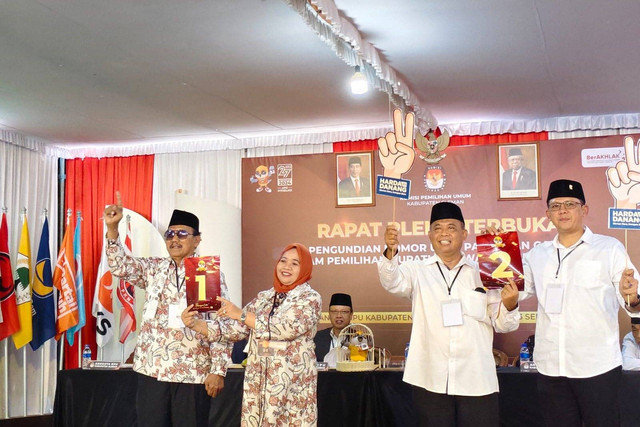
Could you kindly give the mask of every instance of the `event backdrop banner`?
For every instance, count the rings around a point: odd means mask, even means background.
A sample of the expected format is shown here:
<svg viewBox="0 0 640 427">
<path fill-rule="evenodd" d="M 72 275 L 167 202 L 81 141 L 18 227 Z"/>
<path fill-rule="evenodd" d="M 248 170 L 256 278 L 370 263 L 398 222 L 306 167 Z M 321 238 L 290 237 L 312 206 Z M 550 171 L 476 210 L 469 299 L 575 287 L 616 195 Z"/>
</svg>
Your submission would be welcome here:
<svg viewBox="0 0 640 427">
<path fill-rule="evenodd" d="M 283 247 L 292 242 L 304 243 L 310 249 L 314 263 L 311 285 L 322 295 L 324 313 L 320 328 L 328 327 L 326 314 L 331 293 L 342 292 L 351 294 L 357 321 L 369 325 L 374 333 L 376 346 L 388 348 L 394 355 L 401 355 L 409 338 L 411 326 L 411 301 L 388 294 L 379 284 L 375 262 L 380 258 L 384 248 L 384 229 L 393 219 L 393 198 L 377 196 L 375 206 L 335 208 L 335 191 L 338 179 L 335 154 L 315 154 L 311 155 L 243 158 L 242 243 L 243 303 L 247 303 L 260 291 L 271 287 L 276 259 Z M 507 231 L 518 231 L 522 254 L 541 242 L 554 238 L 555 229 L 545 215 L 547 190 L 551 181 L 564 178 L 578 180 L 583 184 L 589 210 L 585 223 L 595 232 L 610 235 L 624 242 L 624 231 L 607 229 L 607 209 L 616 205 L 606 173 L 607 168 L 626 159 L 622 136 L 543 141 L 539 145 L 541 199 L 498 200 L 497 171 L 502 172 L 495 146 L 452 147 L 446 150 L 446 157 L 437 164 L 429 164 L 417 158 L 412 169 L 402 177 L 411 180 L 411 192 L 409 200 L 395 200 L 395 218 L 400 230 L 400 261 L 425 259 L 434 253 L 427 237 L 431 206 L 441 201 L 453 202 L 461 206 L 469 233 L 462 250 L 477 262 L 475 236 L 488 225 L 500 226 Z M 533 298 L 520 304 L 523 319 L 519 331 L 508 334 L 497 334 L 494 346 L 513 356 L 517 354 L 520 345 L 534 330 L 537 301 Z M 629 231 L 628 240 L 631 258 L 636 266 L 640 266 L 640 237 Z M 381 174 L 383 169 L 374 151 L 375 176 Z M 621 330 L 628 330 L 628 319 L 622 318 Z"/>
</svg>

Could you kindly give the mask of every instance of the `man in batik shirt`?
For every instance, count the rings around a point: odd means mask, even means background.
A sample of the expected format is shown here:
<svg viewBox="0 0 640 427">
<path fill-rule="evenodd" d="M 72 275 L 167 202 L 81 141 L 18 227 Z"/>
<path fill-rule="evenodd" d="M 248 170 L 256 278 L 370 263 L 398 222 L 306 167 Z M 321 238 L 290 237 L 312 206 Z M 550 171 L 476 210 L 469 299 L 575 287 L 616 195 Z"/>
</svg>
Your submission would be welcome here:
<svg viewBox="0 0 640 427">
<path fill-rule="evenodd" d="M 186 304 L 186 293 L 184 259 L 193 255 L 201 240 L 198 218 L 194 214 L 184 211 L 174 210 L 168 229 L 164 235 L 169 258 L 138 258 L 127 255 L 119 239 L 118 225 L 123 216 L 120 195 L 116 192 L 117 204 L 108 206 L 104 213 L 107 243 L 106 252 L 111 271 L 114 276 L 125 279 L 146 291 L 142 321 L 135 350 L 133 370 L 139 374 L 136 398 L 137 421 L 139 426 L 163 426 L 168 425 L 207 426 L 210 403 L 209 396 L 214 397 L 224 388 L 224 378 L 230 359 L 231 344 L 216 342 L 210 344 L 200 335 L 184 327 L 180 315 Z M 227 288 L 221 273 L 221 294 L 228 299 Z"/>
</svg>

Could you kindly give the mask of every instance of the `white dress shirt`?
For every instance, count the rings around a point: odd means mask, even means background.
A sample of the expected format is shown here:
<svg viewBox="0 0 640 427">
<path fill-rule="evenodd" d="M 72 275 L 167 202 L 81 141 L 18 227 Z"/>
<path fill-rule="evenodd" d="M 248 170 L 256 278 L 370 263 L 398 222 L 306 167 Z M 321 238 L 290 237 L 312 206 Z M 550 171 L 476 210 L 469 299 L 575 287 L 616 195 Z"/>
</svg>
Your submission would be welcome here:
<svg viewBox="0 0 640 427">
<path fill-rule="evenodd" d="M 463 255 L 462 260 L 450 271 L 437 255 L 423 261 L 410 261 L 399 265 L 397 255 L 391 261 L 384 257 L 378 264 L 379 275 L 382 286 L 391 293 L 411 299 L 413 323 L 409 350 L 403 380 L 408 383 L 436 393 L 465 396 L 479 396 L 486 395 L 499 391 L 494 358 L 492 353 L 493 333 L 492 326 L 499 332 L 508 332 L 518 328 L 520 315 L 517 308 L 510 312 L 502 305 L 499 290 L 488 290 L 486 294 L 474 290 L 482 285 L 476 264 L 469 260 Z M 443 327 L 442 303 L 452 300 L 460 300 L 463 314 L 463 325 Z M 460 268 L 459 275 L 451 287 L 452 281 Z M 438 261 L 446 282 L 441 274 L 436 263 Z M 447 286 L 451 286 L 450 296 Z"/>
<path fill-rule="evenodd" d="M 329 333 L 331 338 L 330 349 L 340 347 L 340 342 L 339 337 L 334 334 L 334 332 L 333 328 L 332 328 Z"/>
<path fill-rule="evenodd" d="M 618 307 L 626 308 L 618 286 L 624 268 L 631 268 L 638 274 L 620 242 L 608 236 L 594 234 L 586 227 L 580 241 L 568 248 L 559 243 L 557 235 L 552 241 L 543 242 L 524 255 L 525 291 L 521 299 L 536 295 L 538 299 L 535 351 L 535 361 L 539 372 L 548 376 L 563 376 L 573 378 L 585 378 L 600 375 L 622 364 L 619 342 Z M 552 314 L 545 311 L 547 290 L 554 285 L 562 288 L 563 294 L 560 313 Z"/>
<path fill-rule="evenodd" d="M 337 364 L 337 349 L 341 347 L 339 337 L 335 335 L 332 328 L 329 333 L 331 340 L 330 345 L 330 349 L 324 357 L 323 361 L 327 363 L 329 368 L 335 369 Z"/>
<path fill-rule="evenodd" d="M 640 370 L 640 345 L 636 341 L 631 331 L 623 338 L 622 349 L 622 365 L 624 370 Z"/>
</svg>

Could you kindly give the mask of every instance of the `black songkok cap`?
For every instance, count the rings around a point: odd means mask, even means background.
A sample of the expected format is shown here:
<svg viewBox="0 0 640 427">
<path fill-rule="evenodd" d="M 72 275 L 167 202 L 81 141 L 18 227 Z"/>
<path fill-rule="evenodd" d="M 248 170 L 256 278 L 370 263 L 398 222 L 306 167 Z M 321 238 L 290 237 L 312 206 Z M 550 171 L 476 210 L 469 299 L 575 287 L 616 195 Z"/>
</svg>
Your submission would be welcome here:
<svg viewBox="0 0 640 427">
<path fill-rule="evenodd" d="M 631 320 L 631 324 L 640 324 L 640 318 L 634 317 L 632 317 Z"/>
<path fill-rule="evenodd" d="M 523 155 L 521 149 L 519 148 L 511 148 L 508 153 L 508 157 L 515 156 L 521 156 Z"/>
<path fill-rule="evenodd" d="M 434 223 L 436 221 L 444 219 L 455 219 L 460 221 L 464 223 L 464 220 L 462 212 L 459 206 L 453 203 L 449 202 L 441 202 L 434 205 L 431 211 L 430 223 Z"/>
<path fill-rule="evenodd" d="M 347 306 L 353 309 L 350 295 L 342 293 L 334 293 L 331 298 L 330 302 L 330 306 L 338 305 L 343 306 Z"/>
<path fill-rule="evenodd" d="M 199 220 L 197 216 L 189 212 L 175 209 L 177 210 L 173 211 L 169 226 L 180 225 L 188 226 L 194 229 L 194 234 L 199 236 Z"/>
<path fill-rule="evenodd" d="M 547 201 L 547 205 L 550 200 L 560 197 L 571 197 L 579 199 L 584 205 L 586 202 L 582 186 L 579 182 L 575 181 L 562 179 L 551 182 L 548 192 Z"/>
<path fill-rule="evenodd" d="M 353 164 L 362 164 L 361 161 L 360 157 L 354 156 L 349 158 L 349 166 Z"/>
</svg>

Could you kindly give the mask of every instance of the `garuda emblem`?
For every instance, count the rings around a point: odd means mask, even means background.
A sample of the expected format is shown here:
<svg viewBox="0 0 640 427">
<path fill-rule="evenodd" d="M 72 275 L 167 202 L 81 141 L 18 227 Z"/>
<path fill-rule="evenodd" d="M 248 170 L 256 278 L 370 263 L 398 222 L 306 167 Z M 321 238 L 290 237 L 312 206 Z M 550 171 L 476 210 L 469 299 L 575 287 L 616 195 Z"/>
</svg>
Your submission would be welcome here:
<svg viewBox="0 0 640 427">
<path fill-rule="evenodd" d="M 418 157 L 430 164 L 436 164 L 447 156 L 443 152 L 449 145 L 450 136 L 447 130 L 444 130 L 440 136 L 436 138 L 433 131 L 429 131 L 426 138 L 417 132 L 415 137 L 416 145 L 420 153 Z"/>
</svg>

